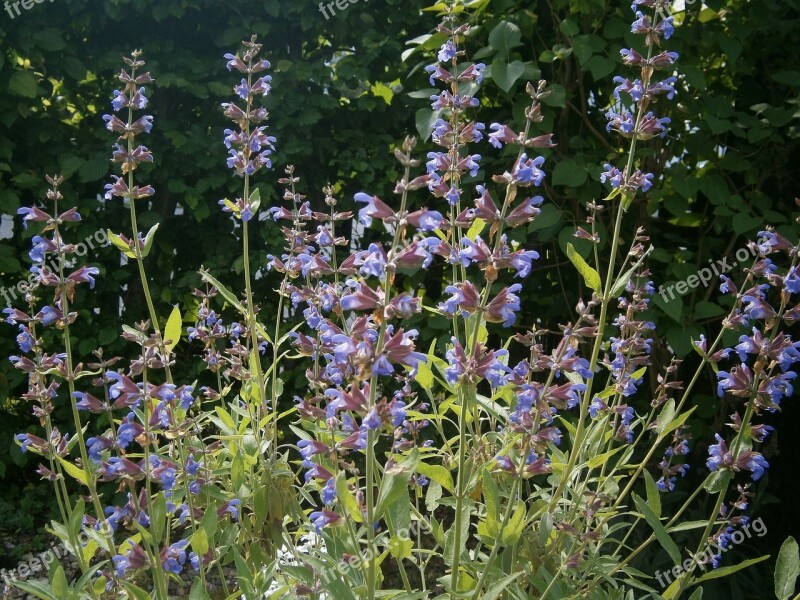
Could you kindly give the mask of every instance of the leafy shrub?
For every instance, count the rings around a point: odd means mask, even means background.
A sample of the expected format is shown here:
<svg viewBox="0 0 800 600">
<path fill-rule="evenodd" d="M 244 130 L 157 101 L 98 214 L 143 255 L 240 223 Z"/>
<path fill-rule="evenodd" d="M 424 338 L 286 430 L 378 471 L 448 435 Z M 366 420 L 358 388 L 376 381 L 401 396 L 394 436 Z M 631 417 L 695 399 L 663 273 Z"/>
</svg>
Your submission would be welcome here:
<svg viewBox="0 0 800 600">
<path fill-rule="evenodd" d="M 79 358 L 70 331 L 99 274 L 98 267 L 77 264 L 78 246 L 64 238 L 68 225 L 82 220 L 76 208 L 64 209 L 61 176 L 49 176 L 48 206 L 19 209 L 25 223 L 44 223 L 30 253 L 34 282 L 26 297 L 27 309 L 5 309 L 23 355 L 10 358 L 28 378 L 28 394 L 45 435 L 18 434 L 21 449 L 43 456 L 37 473 L 53 483 L 61 519 L 50 527 L 77 558 L 84 576 L 67 590 L 63 571 L 54 569 L 51 585 L 16 583 L 41 597 L 99 597 L 104 592 L 135 598 L 167 598 L 171 579 L 193 572 L 191 598 L 210 597 L 209 571 L 218 571 L 226 597 L 304 596 L 362 597 L 591 598 L 679 598 L 688 588 L 768 558 L 753 559 L 719 572 L 722 552 L 761 527 L 746 514 L 755 481 L 769 465 L 757 448 L 772 429 L 756 420 L 790 394 L 800 346 L 779 328 L 798 319 L 797 247 L 771 228 L 761 232 L 741 280 L 721 276 L 728 311 L 717 339 L 686 340 L 701 360 L 689 383 L 676 380 L 677 357 L 664 367 L 645 413 L 631 405 L 649 369 L 659 329 L 644 317 L 656 291 L 646 264 L 652 248 L 645 230 L 624 231 L 623 216 L 659 181 L 638 159 L 642 144 L 665 136 L 671 123 L 663 107 L 676 94 L 675 53 L 661 48 L 675 30 L 661 0 L 635 0 L 632 30 L 644 42 L 621 52 L 624 64 L 640 72 L 638 78 L 617 77 L 606 129 L 629 144 L 625 156 L 605 163 L 600 179 L 610 190 L 604 201 L 586 203 L 588 217 L 565 248 L 586 289 L 574 321 L 547 332 L 543 323 L 509 336 L 521 308 L 520 291 L 540 255 L 526 246 L 528 227 L 542 214 L 546 157 L 532 154 L 554 147 L 553 135 L 543 128 L 547 82 L 528 83 L 523 130 L 473 120 L 485 64 L 463 60 L 464 5 L 444 3 L 437 62 L 426 68 L 432 85 L 440 84 L 428 118 L 434 143 L 444 149 L 428 153 L 424 174 L 411 137 L 394 150 L 401 173 L 392 202 L 366 192 L 357 193 L 358 223 L 329 186 L 323 189 L 325 212 L 313 208 L 292 165 L 284 168 L 282 203 L 265 208 L 254 176 L 270 167 L 277 140 L 269 134 L 261 101 L 272 85 L 255 36 L 225 59 L 239 81 L 222 109 L 232 124 L 224 133 L 228 166 L 241 183 L 241 195 L 218 202 L 232 216 L 242 244 L 243 295 L 232 291 L 207 269 L 199 270 L 206 287 L 195 290 L 186 343 L 197 344 L 204 368 L 195 382 L 174 379 L 184 327 L 180 307 L 160 320 L 145 267 L 159 227 L 140 228 L 138 208 L 156 193 L 140 176 L 154 154 L 138 141 L 154 127 L 145 90 L 153 81 L 138 50 L 127 57 L 105 126 L 117 136 L 112 159 L 121 172 L 106 187 L 106 201 L 120 197 L 130 212 L 130 232 L 106 232 L 126 264 L 136 264 L 149 321 L 122 326 L 122 336 L 139 354 L 128 364 L 97 349 L 93 358 Z M 663 500 L 687 469 L 692 394 L 702 371 L 710 366 L 718 376 L 718 394 L 742 399 L 727 437 L 718 436 L 704 465 L 710 473 L 679 507 Z M 252 228 L 261 216 L 282 223 L 284 254 L 266 257 L 266 270 L 278 273 L 276 311 L 265 315 L 253 290 Z M 444 290 L 439 303 L 423 294 L 413 274 L 435 267 Z M 500 150 L 507 167 L 483 180 L 481 142 Z M 410 320 L 447 331 L 423 353 Z M 75 434 L 62 433 L 52 422 L 51 412 L 68 398 Z M 686 513 L 706 495 L 714 508 L 705 520 L 686 521 Z M 653 574 L 638 568 L 663 550 L 673 568 Z M 79 482 L 89 502 L 71 496 L 69 479 Z M 496 61 L 491 64 L 494 81 L 514 65 Z M 726 331 L 740 332 L 738 346 L 724 347 Z M 60 337 L 64 352 L 49 353 L 47 339 Z M 367 240 L 363 248 L 341 235 L 349 230 Z M 235 566 L 236 582 L 226 580 L 226 565 Z M 601 250 L 609 255 L 603 276 Z"/>
</svg>

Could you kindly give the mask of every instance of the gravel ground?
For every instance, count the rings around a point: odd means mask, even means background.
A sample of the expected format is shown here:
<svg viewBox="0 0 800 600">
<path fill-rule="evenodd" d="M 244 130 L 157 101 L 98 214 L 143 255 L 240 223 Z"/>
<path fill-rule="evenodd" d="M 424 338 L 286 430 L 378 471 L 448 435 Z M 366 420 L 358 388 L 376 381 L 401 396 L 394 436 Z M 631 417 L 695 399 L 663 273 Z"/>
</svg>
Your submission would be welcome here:
<svg viewBox="0 0 800 600">
<path fill-rule="evenodd" d="M 0 600 L 36 600 L 35 596 L 9 584 L 11 579 L 10 569 L 19 569 L 20 565 L 27 565 L 31 572 L 24 580 L 29 582 L 38 581 L 47 583 L 48 579 L 36 552 L 30 552 L 18 558 L 9 558 L 11 551 L 20 542 L 17 539 L 14 545 L 9 539 L 0 539 L 0 555 L 3 559 L 0 565 L 6 565 L 6 572 L 0 571 Z M 191 585 L 196 573 L 188 568 L 182 575 L 183 585 L 170 581 L 169 594 L 177 599 L 184 599 L 188 597 Z M 213 600 L 224 599 L 225 596 L 218 569 L 214 568 L 205 574 L 210 596 Z M 80 575 L 77 559 L 69 555 L 58 559 L 59 563 L 63 566 L 68 580 L 75 581 Z M 306 553 L 318 543 L 316 536 L 312 535 L 301 538 L 297 548 L 302 553 Z M 297 565 L 301 562 L 284 547 L 279 553 L 280 565 Z M 236 573 L 234 567 L 223 567 L 222 571 L 228 584 L 229 590 L 236 590 Z M 147 590 L 148 579 L 143 573 L 134 583 Z M 269 598 L 271 593 L 280 587 L 280 582 L 274 581 L 265 597 Z M 115 595 L 109 594 L 103 600 L 115 600 Z M 323 595 L 320 600 L 326 600 L 327 596 Z"/>
</svg>

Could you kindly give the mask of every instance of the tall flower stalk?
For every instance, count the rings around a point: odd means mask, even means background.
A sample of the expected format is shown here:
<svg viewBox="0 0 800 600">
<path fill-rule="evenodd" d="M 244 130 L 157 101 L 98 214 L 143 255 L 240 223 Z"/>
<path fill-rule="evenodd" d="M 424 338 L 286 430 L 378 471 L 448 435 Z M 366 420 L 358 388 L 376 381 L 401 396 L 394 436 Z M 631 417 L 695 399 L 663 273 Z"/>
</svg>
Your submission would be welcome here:
<svg viewBox="0 0 800 600">
<path fill-rule="evenodd" d="M 657 77 L 658 70 L 671 69 L 678 55 L 660 47 L 674 33 L 664 0 L 634 0 L 632 32 L 643 36 L 642 48 L 621 50 L 624 64 L 640 69 L 638 78 L 617 77 L 607 129 L 628 141 L 622 169 L 606 163 L 600 180 L 612 187 L 603 204 L 592 202 L 574 236 L 593 245 L 583 256 L 569 243 L 566 253 L 591 293 L 575 307 L 576 319 L 552 329 L 522 322 L 523 286 L 537 270 L 538 253 L 526 227 L 541 215 L 545 160 L 553 135 L 541 132 L 547 83 L 528 83 L 524 123 L 482 123 L 474 119 L 486 66 L 466 58 L 471 29 L 461 18 L 470 4 L 446 0 L 435 64 L 427 66 L 431 86 L 442 84 L 430 102 L 436 116 L 426 163 L 416 157 L 417 140 L 409 136 L 392 148 L 401 170 L 388 201 L 381 190 L 354 193 L 355 210 L 340 210 L 338 183 L 307 199 L 295 167 L 283 167 L 281 200 L 263 210 L 253 175 L 270 167 L 276 139 L 266 133 L 267 110 L 258 104 L 272 84 L 255 35 L 235 54 L 225 54 L 228 69 L 242 75 L 223 111 L 234 125 L 223 132 L 228 166 L 241 181 L 241 197 L 218 201 L 242 235 L 243 296 L 201 270 L 205 288 L 194 290 L 194 321 L 186 337 L 202 346 L 203 384 L 175 384 L 172 370 L 182 319 L 176 308 L 161 330 L 143 265 L 157 231 L 139 232 L 136 204 L 155 195 L 133 175 L 154 156 L 135 140 L 152 128 L 152 117 L 134 115 L 148 106 L 144 85 L 153 82 L 137 50 L 127 57 L 111 105 L 128 119 L 106 114 L 107 129 L 119 135 L 112 160 L 122 169 L 105 190 L 129 203 L 132 237 L 109 233 L 110 240 L 137 265 L 150 320 L 122 328 L 121 338 L 134 344 L 130 363 L 96 350 L 97 361 L 82 367 L 70 337 L 78 284 L 93 284 L 99 270 L 68 260 L 74 248 L 63 240 L 64 224 L 81 220 L 75 208 L 59 213 L 61 178 L 48 178 L 53 211 L 21 208 L 24 223 L 42 222 L 45 230 L 33 238 L 34 284 L 26 297 L 27 312 L 8 307 L 5 320 L 19 329 L 14 366 L 29 377 L 27 394 L 47 439 L 28 433 L 16 436 L 21 448 L 44 456 L 38 473 L 55 484 L 61 522 L 52 528 L 78 556 L 85 594 L 167 599 L 178 576 L 192 579 L 191 598 L 212 596 L 209 569 L 218 570 L 226 597 L 326 596 L 345 599 L 432 595 L 451 598 L 518 597 L 578 600 L 653 588 L 637 562 L 656 540 L 677 564 L 682 554 L 671 537 L 704 491 L 715 503 L 688 570 L 664 594 L 675 599 L 696 582 L 695 568 L 716 568 L 738 529 L 748 524 L 751 486 L 770 466 L 759 448 L 772 429 L 758 420 L 792 394 L 800 345 L 781 329 L 800 321 L 798 247 L 770 228 L 761 233 L 742 283 L 725 278 L 720 289 L 733 305 L 714 340 L 693 340 L 701 362 L 686 386 L 680 379 L 680 361 L 674 358 L 658 373 L 649 406 L 639 412 L 659 328 L 645 317 L 655 290 L 646 262 L 651 249 L 646 230 L 623 231 L 629 207 L 654 185 L 655 174 L 644 172 L 637 152 L 643 142 L 666 135 L 669 118 L 655 116 L 654 107 L 675 95 L 676 76 Z M 709 364 L 717 371 L 718 395 L 732 398 L 731 433 L 719 432 L 704 464 L 710 475 L 670 516 L 659 498 L 677 489 L 690 466 L 690 398 Z M 279 223 L 284 250 L 260 264 L 252 222 L 257 215 Z M 260 324 L 256 278 L 280 278 L 273 331 Z M 50 418 L 64 381 L 69 392 L 75 437 L 60 432 Z M 290 443 L 279 444 L 279 406 L 284 376 L 294 398 Z M 411 322 L 427 325 L 429 317 L 449 333 L 424 352 Z M 418 284 L 420 271 L 439 268 L 443 292 L 431 300 Z M 89 489 L 93 515 L 69 499 L 68 476 Z M 341 234 L 356 215 L 367 243 L 357 248 Z M 609 213 L 612 223 L 608 261 L 601 260 L 601 220 Z M 498 149 L 509 160 L 499 172 L 485 174 L 486 155 Z M 45 352 L 50 326 L 58 327 L 65 352 Z M 431 590 L 432 560 L 441 560 L 446 571 Z M 37 292 L 53 287 L 53 301 L 37 311 Z M 401 590 L 385 590 L 391 568 L 395 566 Z M 89 414 L 109 422 L 85 435 Z M 47 254 L 57 255 L 57 273 L 43 266 Z M 742 334 L 734 347 L 723 347 L 729 331 Z M 78 382 L 91 375 L 94 392 L 79 389 Z M 51 582 L 52 597 L 62 596 L 63 580 Z M 236 581 L 225 581 L 228 564 L 236 567 Z M 94 541 L 81 547 L 81 531 Z"/>
<path fill-rule="evenodd" d="M 268 169 L 272 166 L 269 157 L 274 149 L 275 138 L 266 134 L 266 125 L 260 125 L 268 116 L 266 109 L 255 105 L 255 98 L 269 94 L 271 77 L 267 75 L 257 76 L 271 66 L 267 60 L 258 58 L 261 48 L 254 35 L 251 40 L 243 42 L 244 49 L 242 56 L 226 54 L 228 71 L 235 70 L 247 76 L 233 89 L 239 99 L 245 103 L 243 109 L 234 102 L 222 104 L 226 115 L 237 126 L 236 130 L 226 129 L 224 142 L 230 153 L 226 165 L 244 180 L 242 196 L 232 201 L 226 199 L 219 202 L 224 211 L 232 213 L 241 222 L 245 289 L 245 316 L 250 339 L 251 356 L 249 366 L 253 373 L 258 403 L 254 418 L 257 438 L 261 436 L 262 422 L 268 408 L 265 383 L 260 358 L 259 326 L 256 316 L 257 311 L 252 290 L 251 261 L 250 256 L 249 221 L 258 213 L 261 201 L 259 191 L 251 189 L 251 176 L 264 167 Z M 271 452 L 274 461 L 277 451 L 277 411 L 274 382 L 278 375 L 276 364 L 273 373 Z"/>
</svg>

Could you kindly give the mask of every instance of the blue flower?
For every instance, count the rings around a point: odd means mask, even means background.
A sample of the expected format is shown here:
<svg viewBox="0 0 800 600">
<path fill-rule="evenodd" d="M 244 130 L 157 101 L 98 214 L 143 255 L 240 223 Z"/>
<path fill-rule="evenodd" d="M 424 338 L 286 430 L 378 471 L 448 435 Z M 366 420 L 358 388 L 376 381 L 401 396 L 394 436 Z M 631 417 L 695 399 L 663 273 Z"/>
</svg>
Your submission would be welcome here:
<svg viewBox="0 0 800 600">
<path fill-rule="evenodd" d="M 604 167 L 605 171 L 600 176 L 601 183 L 610 182 L 613 188 L 619 188 L 624 182 L 621 172 L 614 166 L 605 162 Z"/>
<path fill-rule="evenodd" d="M 440 62 L 450 62 L 457 55 L 457 50 L 452 40 L 447 40 L 446 44 L 443 44 L 437 54 L 437 57 Z"/>
<path fill-rule="evenodd" d="M 323 527 L 324 527 L 330 524 L 338 522 L 342 517 L 338 514 L 324 508 L 322 511 L 316 511 L 311 513 L 309 517 L 314 526 L 316 533 L 321 534 Z"/>
<path fill-rule="evenodd" d="M 362 422 L 363 427 L 369 430 L 374 430 L 380 428 L 383 423 L 374 406 L 369 412 Z"/>
<path fill-rule="evenodd" d="M 187 558 L 185 550 L 188 544 L 188 540 L 184 539 L 174 543 L 165 549 L 162 553 L 161 559 L 162 565 L 165 570 L 179 575 L 182 571 L 182 567 L 185 563 Z"/>
<path fill-rule="evenodd" d="M 142 427 L 135 423 L 135 413 L 131 412 L 123 421 L 117 431 L 117 444 L 120 448 L 124 449 L 141 433 Z"/>
<path fill-rule="evenodd" d="M 60 318 L 62 316 L 61 312 L 57 310 L 51 306 L 44 306 L 41 310 L 37 316 L 41 319 L 42 324 L 46 326 L 50 325 Z"/>
<path fill-rule="evenodd" d="M 718 433 L 714 435 L 718 443 L 709 447 L 709 457 L 707 460 L 706 465 L 709 470 L 714 471 L 724 468 L 730 467 L 732 463 L 732 457 L 725 442 Z"/>
<path fill-rule="evenodd" d="M 769 469 L 769 464 L 766 460 L 760 453 L 750 452 L 745 460 L 741 462 L 741 467 L 751 471 L 753 481 L 756 481 L 762 477 L 768 467 Z"/>
<path fill-rule="evenodd" d="M 192 395 L 193 391 L 193 386 L 184 386 L 180 393 L 180 400 L 179 404 L 182 410 L 188 410 L 190 406 L 194 403 L 194 399 Z"/>
<path fill-rule="evenodd" d="M 395 400 L 392 404 L 390 412 L 392 419 L 392 425 L 396 427 L 401 426 L 406 418 L 406 405 L 403 401 Z"/>
<path fill-rule="evenodd" d="M 784 278 L 784 285 L 785 289 L 791 293 L 796 293 L 800 292 L 800 274 L 798 274 L 798 266 L 793 266 L 789 271 Z"/>
<path fill-rule="evenodd" d="M 540 156 L 530 160 L 524 152 L 517 162 L 512 172 L 512 177 L 515 182 L 521 185 L 527 185 L 532 184 L 536 186 L 540 185 L 545 175 L 544 171 L 540 169 L 544 162 L 544 157 Z"/>
<path fill-rule="evenodd" d="M 17 335 L 16 340 L 19 347 L 22 352 L 27 353 L 31 352 L 33 345 L 35 345 L 35 341 L 27 327 L 23 324 L 19 324 L 20 333 Z"/>
<path fill-rule="evenodd" d="M 328 505 L 333 504 L 336 498 L 335 480 L 331 477 L 326 483 L 321 492 L 321 497 L 323 502 Z"/>
</svg>

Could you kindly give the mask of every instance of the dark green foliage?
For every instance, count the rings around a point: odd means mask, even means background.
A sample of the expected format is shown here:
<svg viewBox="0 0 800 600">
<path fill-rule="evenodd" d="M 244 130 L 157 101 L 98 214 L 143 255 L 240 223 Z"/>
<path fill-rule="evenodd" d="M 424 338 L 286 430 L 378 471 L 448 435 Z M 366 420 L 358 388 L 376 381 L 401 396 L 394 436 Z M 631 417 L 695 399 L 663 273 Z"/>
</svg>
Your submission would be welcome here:
<svg viewBox="0 0 800 600">
<path fill-rule="evenodd" d="M 123 54 L 140 47 L 156 80 L 151 96 L 155 126 L 149 143 L 157 165 L 148 181 L 158 190 L 148 210 L 140 207 L 142 229 L 162 223 L 148 264 L 160 315 L 177 303 L 190 317 L 201 264 L 237 290 L 242 267 L 231 219 L 220 212 L 216 202 L 239 188 L 225 173 L 220 102 L 227 100 L 237 75 L 226 72 L 222 54 L 256 32 L 273 67 L 273 90 L 267 100 L 271 133 L 277 137 L 276 172 L 258 179 L 265 205 L 278 199 L 276 180 L 285 164 L 294 164 L 313 206 L 321 206 L 321 187 L 330 182 L 349 209 L 353 192 L 364 190 L 388 199 L 398 170 L 390 148 L 415 128 L 423 139 L 433 117 L 427 105 L 428 83 L 420 61 L 443 41 L 439 36 L 417 38 L 435 22 L 419 0 L 360 1 L 326 21 L 315 3 L 286 0 L 259 3 L 171 0 L 165 2 L 61 0 L 39 4 L 14 19 L 0 12 L 0 214 L 13 215 L 18 207 L 37 203 L 45 190 L 44 173 L 64 173 L 67 205 L 77 204 L 85 220 L 71 230 L 78 240 L 127 220 L 127 210 L 118 202 L 97 201 L 110 172 L 109 155 L 114 136 L 103 128 L 102 114 L 109 111 L 109 84 Z M 657 285 L 681 282 L 711 261 L 731 257 L 767 224 L 791 230 L 800 175 L 798 133 L 800 86 L 798 1 L 707 0 L 675 15 L 682 23 L 671 47 L 681 52 L 679 96 L 668 112 L 674 125 L 668 138 L 647 148 L 644 169 L 664 174 L 648 201 L 631 210 L 626 231 L 645 226 L 656 246 L 649 262 Z M 606 195 L 598 179 L 603 162 L 616 159 L 623 148 L 604 131 L 612 75 L 621 72 L 618 49 L 632 45 L 628 4 L 600 0 L 480 1 L 467 58 L 491 65 L 478 118 L 487 123 L 522 118 L 524 81 L 546 78 L 554 89 L 539 133 L 554 131 L 558 146 L 547 153 L 544 213 L 527 230 L 539 239 L 542 259 L 527 287 L 521 324 L 566 322 L 585 288 L 567 262 L 566 243 L 573 242 L 581 254 L 589 251 L 571 236 L 583 219 L 585 203 Z M 75 347 L 84 360 L 100 345 L 110 354 L 124 351 L 118 337 L 120 323 L 147 318 L 135 269 L 121 266 L 114 248 L 90 253 L 89 262 L 100 267 L 103 283 L 96 293 L 79 292 Z M 706 321 L 721 314 L 715 283 L 668 302 L 655 299 L 652 319 L 673 322 L 667 340 L 679 355 L 689 354 L 688 336 L 705 332 Z M 33 422 L 27 407 L 15 398 L 23 378 L 6 363 L 0 365 L 0 479 L 21 477 L 14 465 L 24 460 L 9 438 Z M 8 289 L 27 276 L 29 236 L 15 220 L 13 236 L 0 245 L 0 284 Z M 256 228 L 256 263 L 281 250 L 277 227 L 270 222 Z M 708 436 L 720 403 L 710 396 L 697 398 L 698 435 Z M 264 314 L 274 310 L 274 278 L 265 275 L 254 284 Z M 443 319 L 426 318 L 419 346 L 426 349 L 447 326 Z M 481 162 L 489 173 L 508 161 L 508 154 L 499 153 Z M 15 352 L 11 328 L 4 328 L 0 356 Z M 409 280 L 407 286 L 423 284 L 432 296 L 440 293 L 441 281 Z M 508 113 L 509 98 L 520 98 Z"/>
</svg>

